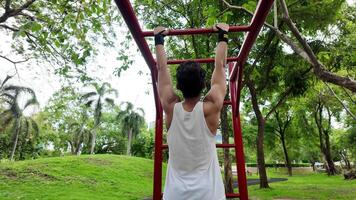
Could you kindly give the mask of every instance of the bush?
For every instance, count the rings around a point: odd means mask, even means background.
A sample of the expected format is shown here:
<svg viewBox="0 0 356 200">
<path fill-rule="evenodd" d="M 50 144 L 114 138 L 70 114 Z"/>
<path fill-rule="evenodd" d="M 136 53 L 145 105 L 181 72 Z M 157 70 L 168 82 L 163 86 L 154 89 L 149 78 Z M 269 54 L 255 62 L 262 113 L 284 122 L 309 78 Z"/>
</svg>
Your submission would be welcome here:
<svg viewBox="0 0 356 200">
<path fill-rule="evenodd" d="M 297 164 L 292 164 L 292 167 L 309 167 L 312 165 L 309 163 L 295 163 Z M 280 163 L 276 164 L 266 163 L 266 165 L 264 166 L 269 167 L 286 167 L 285 164 Z M 249 167 L 257 167 L 257 163 L 246 163 L 246 166 Z"/>
<path fill-rule="evenodd" d="M 350 170 L 349 170 L 345 172 L 344 173 L 344 178 L 348 180 L 351 180 L 356 179 L 356 169 L 355 168 Z"/>
</svg>

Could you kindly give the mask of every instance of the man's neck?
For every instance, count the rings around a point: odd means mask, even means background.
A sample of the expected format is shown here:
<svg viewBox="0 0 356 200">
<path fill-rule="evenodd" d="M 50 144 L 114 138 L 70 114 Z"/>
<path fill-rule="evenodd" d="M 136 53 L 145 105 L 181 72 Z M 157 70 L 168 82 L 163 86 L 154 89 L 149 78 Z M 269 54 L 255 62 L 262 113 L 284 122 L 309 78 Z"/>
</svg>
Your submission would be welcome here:
<svg viewBox="0 0 356 200">
<path fill-rule="evenodd" d="M 185 110 L 189 111 L 193 110 L 193 109 L 196 104 L 196 103 L 200 101 L 200 96 L 196 96 L 198 97 L 190 98 L 185 98 L 183 102 L 183 106 L 185 109 Z"/>
</svg>

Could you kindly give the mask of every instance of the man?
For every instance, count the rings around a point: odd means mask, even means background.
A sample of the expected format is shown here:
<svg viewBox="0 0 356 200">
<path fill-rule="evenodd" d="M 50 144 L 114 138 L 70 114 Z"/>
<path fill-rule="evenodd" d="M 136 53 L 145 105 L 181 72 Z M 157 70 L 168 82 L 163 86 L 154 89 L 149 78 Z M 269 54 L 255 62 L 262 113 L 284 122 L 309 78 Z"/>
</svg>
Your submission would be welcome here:
<svg viewBox="0 0 356 200">
<path fill-rule="evenodd" d="M 163 200 L 220 200 L 225 199 L 225 193 L 216 151 L 215 142 L 215 137 L 219 124 L 219 119 L 226 91 L 226 83 L 225 70 L 228 38 L 227 37 L 229 26 L 221 23 L 214 27 L 215 31 L 218 31 L 218 44 L 216 49 L 215 62 L 215 67 L 212 75 L 211 84 L 211 89 L 201 102 L 201 93 L 205 86 L 205 73 L 198 63 L 194 62 L 186 62 L 181 64 L 177 69 L 176 77 L 177 79 L 177 89 L 183 92 L 184 100 L 180 102 L 179 97 L 175 94 L 167 65 L 167 60 L 164 48 L 164 36 L 169 33 L 165 28 L 161 27 L 154 28 L 156 53 L 158 72 L 158 91 L 165 115 L 165 120 L 168 133 L 169 158 Z"/>
</svg>

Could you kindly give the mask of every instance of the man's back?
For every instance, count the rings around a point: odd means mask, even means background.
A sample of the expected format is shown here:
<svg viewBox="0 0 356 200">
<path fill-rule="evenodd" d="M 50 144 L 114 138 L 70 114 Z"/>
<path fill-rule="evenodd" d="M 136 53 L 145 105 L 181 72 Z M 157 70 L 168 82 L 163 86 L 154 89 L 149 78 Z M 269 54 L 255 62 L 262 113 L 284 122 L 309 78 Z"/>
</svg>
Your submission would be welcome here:
<svg viewBox="0 0 356 200">
<path fill-rule="evenodd" d="M 187 199 L 191 200 L 210 199 L 216 200 L 225 199 L 225 194 L 224 187 L 220 172 L 215 144 L 215 134 L 211 133 L 205 120 L 203 108 L 203 102 L 197 102 L 194 108 L 190 113 L 183 108 L 182 102 L 175 103 L 171 125 L 168 131 L 169 159 L 164 195 L 164 199 L 169 200 L 178 200 Z"/>
<path fill-rule="evenodd" d="M 218 200 L 225 199 L 224 188 L 222 181 L 221 173 L 219 168 L 214 136 L 219 126 L 219 118 L 226 92 L 226 81 L 225 68 L 228 43 L 227 32 L 230 27 L 226 24 L 217 24 L 214 28 L 218 33 L 218 42 L 215 55 L 215 67 L 213 72 L 209 91 L 206 95 L 203 102 L 199 102 L 202 91 L 205 87 L 205 72 L 199 63 L 191 61 L 184 62 L 178 66 L 176 73 L 177 82 L 176 87 L 183 93 L 184 101 L 180 102 L 179 96 L 175 93 L 167 64 L 167 57 L 164 48 L 164 37 L 169 32 L 162 27 L 158 27 L 154 29 L 157 62 L 158 76 L 158 92 L 165 115 L 166 126 L 169 130 L 168 135 L 169 156 L 168 167 L 164 197 L 165 200 L 203 200 L 201 199 Z"/>
</svg>

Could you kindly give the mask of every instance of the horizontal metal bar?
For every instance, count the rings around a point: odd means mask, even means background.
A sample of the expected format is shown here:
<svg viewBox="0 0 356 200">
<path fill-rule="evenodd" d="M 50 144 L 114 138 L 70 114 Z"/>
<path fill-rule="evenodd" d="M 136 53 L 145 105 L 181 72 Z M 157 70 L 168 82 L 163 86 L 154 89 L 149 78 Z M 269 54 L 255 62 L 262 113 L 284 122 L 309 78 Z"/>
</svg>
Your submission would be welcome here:
<svg viewBox="0 0 356 200">
<path fill-rule="evenodd" d="M 223 105 L 231 105 L 231 100 L 224 100 Z"/>
<path fill-rule="evenodd" d="M 219 148 L 234 148 L 235 146 L 235 144 L 216 144 L 216 147 Z M 163 144 L 162 147 L 162 149 L 167 149 L 168 147 L 168 145 L 167 144 Z"/>
<path fill-rule="evenodd" d="M 238 193 L 227 193 L 226 196 L 228 198 L 233 198 L 240 197 L 240 194 Z"/>
<path fill-rule="evenodd" d="M 197 59 L 190 59 L 174 60 L 168 60 L 167 63 L 169 65 L 179 64 L 189 61 L 194 61 L 200 63 L 211 63 L 215 62 L 215 59 L 213 58 L 201 58 Z M 234 62 L 238 61 L 238 57 L 229 57 L 228 59 L 227 57 L 227 62 Z"/>
<path fill-rule="evenodd" d="M 216 147 L 219 148 L 234 148 L 235 146 L 235 144 L 216 144 Z"/>
<path fill-rule="evenodd" d="M 183 35 L 202 34 L 216 33 L 215 32 L 212 27 L 210 28 L 204 28 L 186 29 L 176 29 L 168 30 L 168 34 L 166 35 L 172 36 Z M 229 32 L 243 32 L 250 31 L 251 26 L 230 26 L 229 28 Z M 147 37 L 154 36 L 154 35 L 153 31 L 143 31 L 142 34 L 142 36 Z"/>
</svg>

